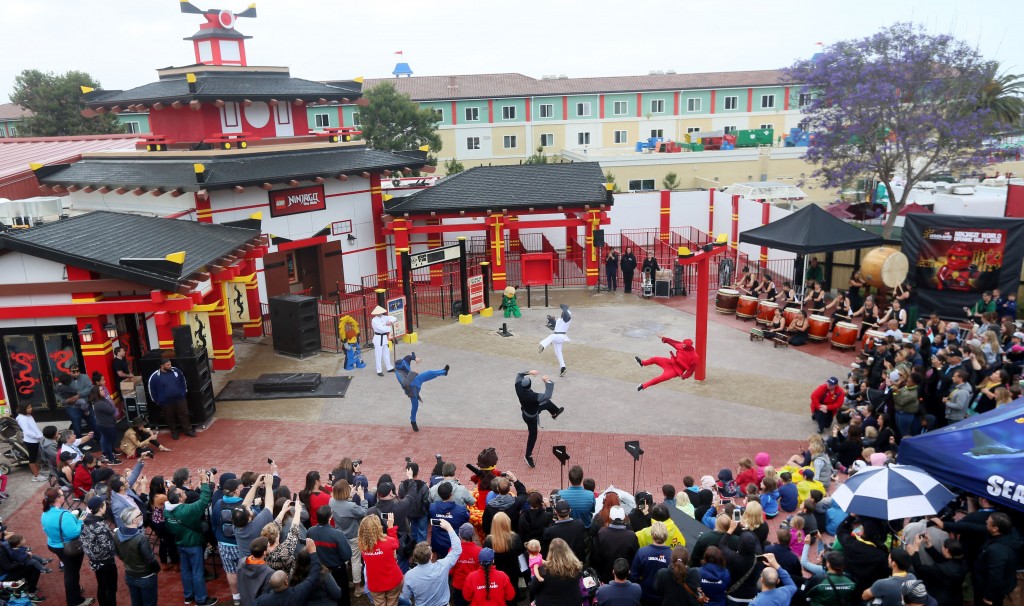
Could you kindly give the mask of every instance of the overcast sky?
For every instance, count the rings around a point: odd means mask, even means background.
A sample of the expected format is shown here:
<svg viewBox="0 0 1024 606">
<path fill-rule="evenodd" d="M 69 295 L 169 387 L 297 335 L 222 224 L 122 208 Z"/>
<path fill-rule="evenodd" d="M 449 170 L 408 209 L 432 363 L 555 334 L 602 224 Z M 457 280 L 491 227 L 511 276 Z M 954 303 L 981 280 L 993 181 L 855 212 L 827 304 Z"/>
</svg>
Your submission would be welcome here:
<svg viewBox="0 0 1024 606">
<path fill-rule="evenodd" d="M 321 80 L 389 76 L 397 59 L 407 61 L 418 76 L 516 71 L 533 77 L 561 73 L 571 77 L 645 74 L 652 70 L 673 69 L 680 72 L 729 71 L 778 68 L 815 53 L 816 44 L 866 36 L 896 21 L 922 22 L 932 33 L 951 33 L 978 47 L 984 56 L 998 60 L 1016 73 L 1024 73 L 1024 47 L 1014 29 L 1024 22 L 1024 1 L 997 0 L 979 5 L 956 0 L 715 0 L 361 0 L 259 0 L 257 19 L 240 19 L 236 29 L 250 36 L 246 50 L 250 65 L 289 65 L 294 76 Z M 177 0 L 122 0 L 116 3 L 81 0 L 1 0 L 5 22 L 0 41 L 0 102 L 6 102 L 16 74 L 30 68 L 59 72 L 75 69 L 89 72 L 108 89 L 130 88 L 155 80 L 154 68 L 194 63 L 191 44 L 181 39 L 196 32 L 201 17 L 180 13 Z M 246 0 L 196 0 L 198 7 L 245 10 Z"/>
</svg>

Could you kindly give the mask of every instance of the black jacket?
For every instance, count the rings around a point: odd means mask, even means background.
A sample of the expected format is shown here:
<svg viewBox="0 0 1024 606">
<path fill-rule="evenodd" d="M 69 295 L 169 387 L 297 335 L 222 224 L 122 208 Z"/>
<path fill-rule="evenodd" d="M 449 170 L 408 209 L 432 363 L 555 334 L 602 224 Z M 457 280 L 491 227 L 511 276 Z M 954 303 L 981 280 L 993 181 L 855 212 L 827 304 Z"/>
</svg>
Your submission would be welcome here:
<svg viewBox="0 0 1024 606">
<path fill-rule="evenodd" d="M 259 596 L 255 601 L 255 606 L 305 606 L 309 598 L 317 587 L 321 571 L 321 565 L 315 551 L 311 555 L 311 567 L 306 579 L 293 587 L 289 587 L 281 591 L 275 591 L 271 590 Z"/>
<path fill-rule="evenodd" d="M 974 586 L 983 589 L 982 594 L 986 600 L 999 601 L 1016 587 L 1016 572 L 1018 565 L 1018 552 L 1021 546 L 1019 536 L 1014 529 L 1011 534 L 991 537 L 982 547 L 977 559 L 974 564 Z"/>
<path fill-rule="evenodd" d="M 521 538 L 524 544 L 531 540 L 543 541 L 544 529 L 551 525 L 553 518 L 552 512 L 542 508 L 540 509 L 528 509 L 522 512 L 518 519 L 517 532 Z"/>
<path fill-rule="evenodd" d="M 958 521 L 945 523 L 942 528 L 949 533 L 957 535 L 964 548 L 964 558 L 970 563 L 976 561 L 982 546 L 989 537 L 986 525 L 988 517 L 995 511 L 991 509 L 980 509 L 966 515 Z"/>
<path fill-rule="evenodd" d="M 929 595 L 935 598 L 939 606 L 963 606 L 963 584 L 968 571 L 968 566 L 964 558 L 954 559 L 946 559 L 940 551 L 934 547 L 926 548 L 934 563 L 930 565 L 923 565 L 919 551 L 913 555 L 913 564 L 915 575 L 925 583 L 928 590 Z"/>
<path fill-rule="evenodd" d="M 552 540 L 556 538 L 561 538 L 566 542 L 580 561 L 585 563 L 585 539 L 586 529 L 581 521 L 570 518 L 570 519 L 557 521 L 545 530 L 542 541 L 542 551 L 546 558 L 548 552 L 548 548 Z"/>
<path fill-rule="evenodd" d="M 843 554 L 846 559 L 846 569 L 855 574 L 856 586 L 856 594 L 859 595 L 876 581 L 889 576 L 888 553 L 883 547 L 863 542 L 852 534 L 852 529 L 858 521 L 851 517 L 847 517 L 838 527 L 836 537 L 843 549 Z"/>
<path fill-rule="evenodd" d="M 574 606 L 582 601 L 580 589 L 580 574 L 573 578 L 561 577 L 556 577 L 547 572 L 543 565 L 540 570 L 543 582 L 533 579 L 529 585 L 531 595 L 535 595 L 535 602 L 537 606 Z"/>
<path fill-rule="evenodd" d="M 528 494 L 525 486 L 519 481 L 514 482 L 516 496 L 508 495 L 497 495 L 487 504 L 482 515 L 482 524 L 485 534 L 490 534 L 492 521 L 495 514 L 502 512 L 506 513 L 509 517 L 511 521 L 511 531 L 517 532 L 519 517 L 528 498 Z"/>
<path fill-rule="evenodd" d="M 631 253 L 625 253 L 620 258 L 620 268 L 624 275 L 627 273 L 632 274 L 635 270 L 637 266 L 636 256 Z"/>
<path fill-rule="evenodd" d="M 652 280 L 654 273 L 660 270 L 660 267 L 655 258 L 651 257 L 644 260 L 642 264 L 642 270 L 645 271 L 650 268 L 652 275 Z"/>
<path fill-rule="evenodd" d="M 704 530 L 698 537 L 696 542 L 691 546 L 689 567 L 700 567 L 707 547 L 713 546 L 717 547 L 726 533 L 710 530 Z"/>
<path fill-rule="evenodd" d="M 154 573 L 159 569 L 159 564 L 155 557 L 148 539 L 141 528 L 137 533 L 129 537 L 125 538 L 120 531 L 114 532 L 117 554 L 123 561 L 126 575 L 134 577 L 144 577 Z"/>
<path fill-rule="evenodd" d="M 337 569 L 343 567 L 352 557 L 351 548 L 345 535 L 339 530 L 324 523 L 320 523 L 307 530 L 307 538 L 313 539 L 317 547 L 317 553 L 323 565 L 329 569 Z"/>
<path fill-rule="evenodd" d="M 631 563 L 639 548 L 638 540 L 635 533 L 622 525 L 611 524 L 598 530 L 591 554 L 591 566 L 597 570 L 599 577 L 603 583 L 609 583 L 613 578 L 612 568 L 616 559 L 624 558 Z"/>
</svg>

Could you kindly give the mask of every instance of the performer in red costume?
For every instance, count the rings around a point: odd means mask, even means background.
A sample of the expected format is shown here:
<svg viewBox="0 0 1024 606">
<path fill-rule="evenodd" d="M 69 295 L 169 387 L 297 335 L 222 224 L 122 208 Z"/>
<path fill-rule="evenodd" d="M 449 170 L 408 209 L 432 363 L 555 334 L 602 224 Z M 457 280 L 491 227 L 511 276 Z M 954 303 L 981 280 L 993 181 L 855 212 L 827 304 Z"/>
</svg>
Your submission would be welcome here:
<svg viewBox="0 0 1024 606">
<path fill-rule="evenodd" d="M 936 290 L 942 290 L 947 289 L 951 290 L 966 291 L 972 290 L 971 281 L 979 277 L 980 273 L 977 266 L 971 263 L 973 256 L 973 251 L 966 245 L 959 242 L 949 247 L 946 254 L 946 263 L 938 269 L 936 277 Z"/>
<path fill-rule="evenodd" d="M 699 356 L 693 346 L 692 340 L 686 339 L 680 342 L 662 335 L 658 335 L 662 342 L 667 344 L 674 348 L 670 357 L 653 357 L 642 361 L 639 356 L 635 356 L 636 361 L 642 367 L 654 364 L 659 366 L 663 371 L 661 375 L 637 386 L 637 391 L 641 391 L 659 383 L 678 377 L 683 380 L 692 376 L 697 367 Z"/>
</svg>

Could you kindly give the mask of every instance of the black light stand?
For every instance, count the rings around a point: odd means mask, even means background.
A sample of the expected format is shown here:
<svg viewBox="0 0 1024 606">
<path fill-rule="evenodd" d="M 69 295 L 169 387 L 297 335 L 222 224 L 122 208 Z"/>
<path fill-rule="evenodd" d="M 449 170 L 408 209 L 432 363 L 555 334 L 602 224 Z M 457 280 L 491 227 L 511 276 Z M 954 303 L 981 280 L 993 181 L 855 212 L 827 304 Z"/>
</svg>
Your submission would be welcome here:
<svg viewBox="0 0 1024 606">
<path fill-rule="evenodd" d="M 624 445 L 626 450 L 633 458 L 633 481 L 632 490 L 633 494 L 636 494 L 637 476 L 637 463 L 642 459 L 644 452 L 640 447 L 640 443 L 637 439 L 630 441 L 626 441 Z"/>
<path fill-rule="evenodd" d="M 570 456 L 567 452 L 565 445 L 557 445 L 552 447 L 552 451 L 554 455 L 560 462 L 560 489 L 564 487 L 564 476 L 566 463 L 570 460 Z"/>
</svg>

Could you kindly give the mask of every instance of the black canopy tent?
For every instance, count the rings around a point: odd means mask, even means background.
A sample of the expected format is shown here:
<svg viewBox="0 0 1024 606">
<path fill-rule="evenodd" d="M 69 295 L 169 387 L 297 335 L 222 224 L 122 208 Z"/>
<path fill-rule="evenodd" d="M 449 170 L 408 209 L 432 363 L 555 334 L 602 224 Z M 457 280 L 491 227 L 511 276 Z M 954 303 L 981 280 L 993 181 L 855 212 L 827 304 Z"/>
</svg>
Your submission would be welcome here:
<svg viewBox="0 0 1024 606">
<path fill-rule="evenodd" d="M 777 221 L 740 233 L 739 240 L 743 242 L 796 253 L 800 257 L 811 253 L 856 249 L 882 245 L 883 240 L 879 235 L 873 234 L 843 221 L 814 204 L 810 204 L 790 215 Z M 801 268 L 800 284 L 802 293 L 804 290 L 805 275 Z"/>
</svg>

